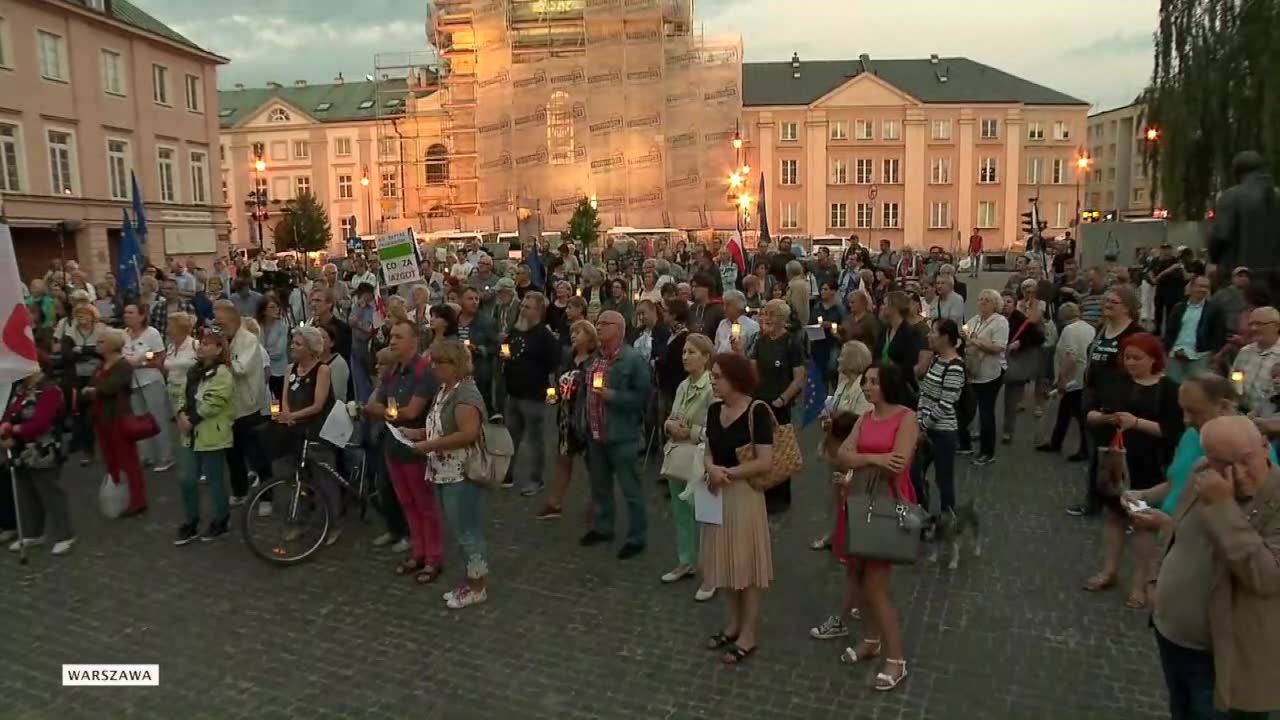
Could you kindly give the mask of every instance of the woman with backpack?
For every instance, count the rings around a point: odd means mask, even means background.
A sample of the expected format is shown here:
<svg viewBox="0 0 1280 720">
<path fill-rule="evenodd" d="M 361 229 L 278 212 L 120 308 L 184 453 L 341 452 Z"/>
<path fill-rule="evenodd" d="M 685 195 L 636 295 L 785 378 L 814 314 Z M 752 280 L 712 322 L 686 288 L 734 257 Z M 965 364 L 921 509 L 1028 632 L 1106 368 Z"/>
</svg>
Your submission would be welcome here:
<svg viewBox="0 0 1280 720">
<path fill-rule="evenodd" d="M 52 555 L 63 555 L 70 552 L 75 542 L 66 495 L 60 484 L 60 474 L 64 459 L 61 442 L 62 391 L 46 378 L 42 370 L 37 370 L 13 386 L 11 397 L 0 421 L 0 446 L 4 452 L 4 462 L 9 463 L 16 482 L 17 519 L 21 524 L 21 538 L 10 545 L 9 550 L 20 551 L 22 547 L 43 544 L 48 538 L 53 540 Z M 0 535 L 10 538 L 17 523 L 7 522 L 13 519 L 12 492 L 6 491 L 0 503 Z"/>
</svg>

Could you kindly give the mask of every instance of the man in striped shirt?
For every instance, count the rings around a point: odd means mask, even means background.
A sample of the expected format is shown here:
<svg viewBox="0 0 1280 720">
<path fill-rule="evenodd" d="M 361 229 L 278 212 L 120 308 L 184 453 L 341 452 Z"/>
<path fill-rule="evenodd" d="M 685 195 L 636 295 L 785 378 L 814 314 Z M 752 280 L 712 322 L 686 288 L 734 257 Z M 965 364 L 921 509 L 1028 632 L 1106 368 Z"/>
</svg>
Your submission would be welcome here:
<svg viewBox="0 0 1280 720">
<path fill-rule="evenodd" d="M 1106 275 L 1102 267 L 1094 266 L 1087 270 L 1088 292 L 1079 298 L 1080 318 L 1089 325 L 1097 327 L 1101 321 L 1103 302 L 1107 288 Z"/>
</svg>

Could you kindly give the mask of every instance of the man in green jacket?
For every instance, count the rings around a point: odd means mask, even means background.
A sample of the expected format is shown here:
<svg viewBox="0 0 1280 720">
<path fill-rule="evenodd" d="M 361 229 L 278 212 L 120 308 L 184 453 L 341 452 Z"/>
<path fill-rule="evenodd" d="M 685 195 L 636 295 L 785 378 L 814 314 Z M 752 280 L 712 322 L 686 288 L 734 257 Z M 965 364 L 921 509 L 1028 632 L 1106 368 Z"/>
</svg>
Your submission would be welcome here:
<svg viewBox="0 0 1280 720">
<path fill-rule="evenodd" d="M 628 534 L 618 554 L 618 559 L 627 559 L 642 553 L 646 544 L 646 514 L 636 458 L 641 440 L 644 411 L 650 392 L 650 375 L 647 363 L 635 349 L 623 344 L 626 328 L 623 316 L 613 310 L 601 313 L 597 322 L 600 350 L 586 380 L 589 391 L 587 403 L 588 437 L 587 459 L 594 510 L 592 529 L 581 538 L 580 543 L 584 547 L 611 541 L 614 536 L 614 477 L 618 480 L 627 506 Z"/>
</svg>

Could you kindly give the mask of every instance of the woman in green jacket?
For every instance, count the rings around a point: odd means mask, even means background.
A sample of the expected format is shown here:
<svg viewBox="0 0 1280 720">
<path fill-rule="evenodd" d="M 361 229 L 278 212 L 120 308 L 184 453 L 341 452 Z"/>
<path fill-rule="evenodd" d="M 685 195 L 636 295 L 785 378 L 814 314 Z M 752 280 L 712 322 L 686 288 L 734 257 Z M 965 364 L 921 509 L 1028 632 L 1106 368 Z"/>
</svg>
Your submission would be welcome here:
<svg viewBox="0 0 1280 720">
<path fill-rule="evenodd" d="M 174 544 L 179 547 L 198 539 L 209 541 L 228 531 L 230 509 L 224 483 L 225 451 L 232 446 L 232 427 L 234 419 L 232 374 L 228 366 L 229 339 L 215 329 L 204 333 L 198 348 L 198 362 L 189 370 L 185 390 L 176 412 L 176 419 L 181 438 L 182 471 L 180 475 L 180 485 L 185 511 L 185 523 L 179 528 Z M 213 518 L 204 534 L 199 535 L 199 479 L 203 476 L 206 480 L 213 508 Z"/>
<path fill-rule="evenodd" d="M 682 356 L 683 365 L 688 374 L 677 389 L 670 416 L 664 426 L 671 443 L 705 444 L 705 426 L 709 406 L 714 399 L 710 379 L 709 368 L 714 351 L 713 342 L 702 334 L 690 334 L 686 340 Z M 661 577 L 662 583 L 672 583 L 694 576 L 697 563 L 698 529 L 694 514 L 692 497 L 683 500 L 680 495 L 685 488 L 684 482 L 669 477 L 671 510 L 676 532 L 678 566 Z M 695 601 L 704 602 L 714 597 L 715 588 L 700 587 L 695 594 Z"/>
</svg>

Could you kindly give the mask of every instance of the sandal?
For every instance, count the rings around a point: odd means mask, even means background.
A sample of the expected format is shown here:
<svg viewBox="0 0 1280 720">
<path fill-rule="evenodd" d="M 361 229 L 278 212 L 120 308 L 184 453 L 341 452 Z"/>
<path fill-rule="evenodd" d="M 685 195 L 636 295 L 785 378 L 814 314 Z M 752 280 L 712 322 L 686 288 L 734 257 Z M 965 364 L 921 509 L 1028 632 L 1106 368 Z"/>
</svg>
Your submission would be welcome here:
<svg viewBox="0 0 1280 720">
<path fill-rule="evenodd" d="M 407 558 L 395 567 L 395 574 L 403 576 L 415 574 L 422 569 L 426 564 L 412 558 Z"/>
<path fill-rule="evenodd" d="M 1115 574 L 1098 573 L 1092 577 L 1084 584 L 1083 589 L 1090 592 L 1097 592 L 1109 589 L 1116 584 L 1117 578 Z"/>
<path fill-rule="evenodd" d="M 810 549 L 814 551 L 823 551 L 831 548 L 831 539 L 830 535 L 826 535 L 812 541 L 809 545 Z"/>
<path fill-rule="evenodd" d="M 841 664 L 851 665 L 866 662 L 880 656 L 881 643 L 881 639 L 876 639 L 864 638 L 860 643 L 866 646 L 866 652 L 861 654 L 852 646 L 846 648 L 839 658 Z"/>
<path fill-rule="evenodd" d="M 712 650 L 720 650 L 736 642 L 738 635 L 728 635 L 723 632 L 718 632 L 708 638 L 707 645 L 707 649 Z"/>
<path fill-rule="evenodd" d="M 421 568 L 414 576 L 415 582 L 423 585 L 433 583 L 442 573 L 442 567 L 432 565 L 428 563 L 424 563 Z"/>
<path fill-rule="evenodd" d="M 1141 610 L 1147 608 L 1147 600 L 1144 593 L 1136 592 L 1129 595 L 1124 604 L 1124 607 L 1135 610 Z"/>
<path fill-rule="evenodd" d="M 884 672 L 877 673 L 873 688 L 878 691 L 890 691 L 896 688 L 908 676 L 907 667 L 907 663 L 905 659 L 886 659 L 886 665 L 891 665 L 899 667 L 902 671 L 896 677 Z"/>
<path fill-rule="evenodd" d="M 736 666 L 741 664 L 756 652 L 757 648 L 756 645 L 749 649 L 745 649 L 739 646 L 735 643 L 720 657 L 720 662 L 725 665 Z"/>
</svg>

